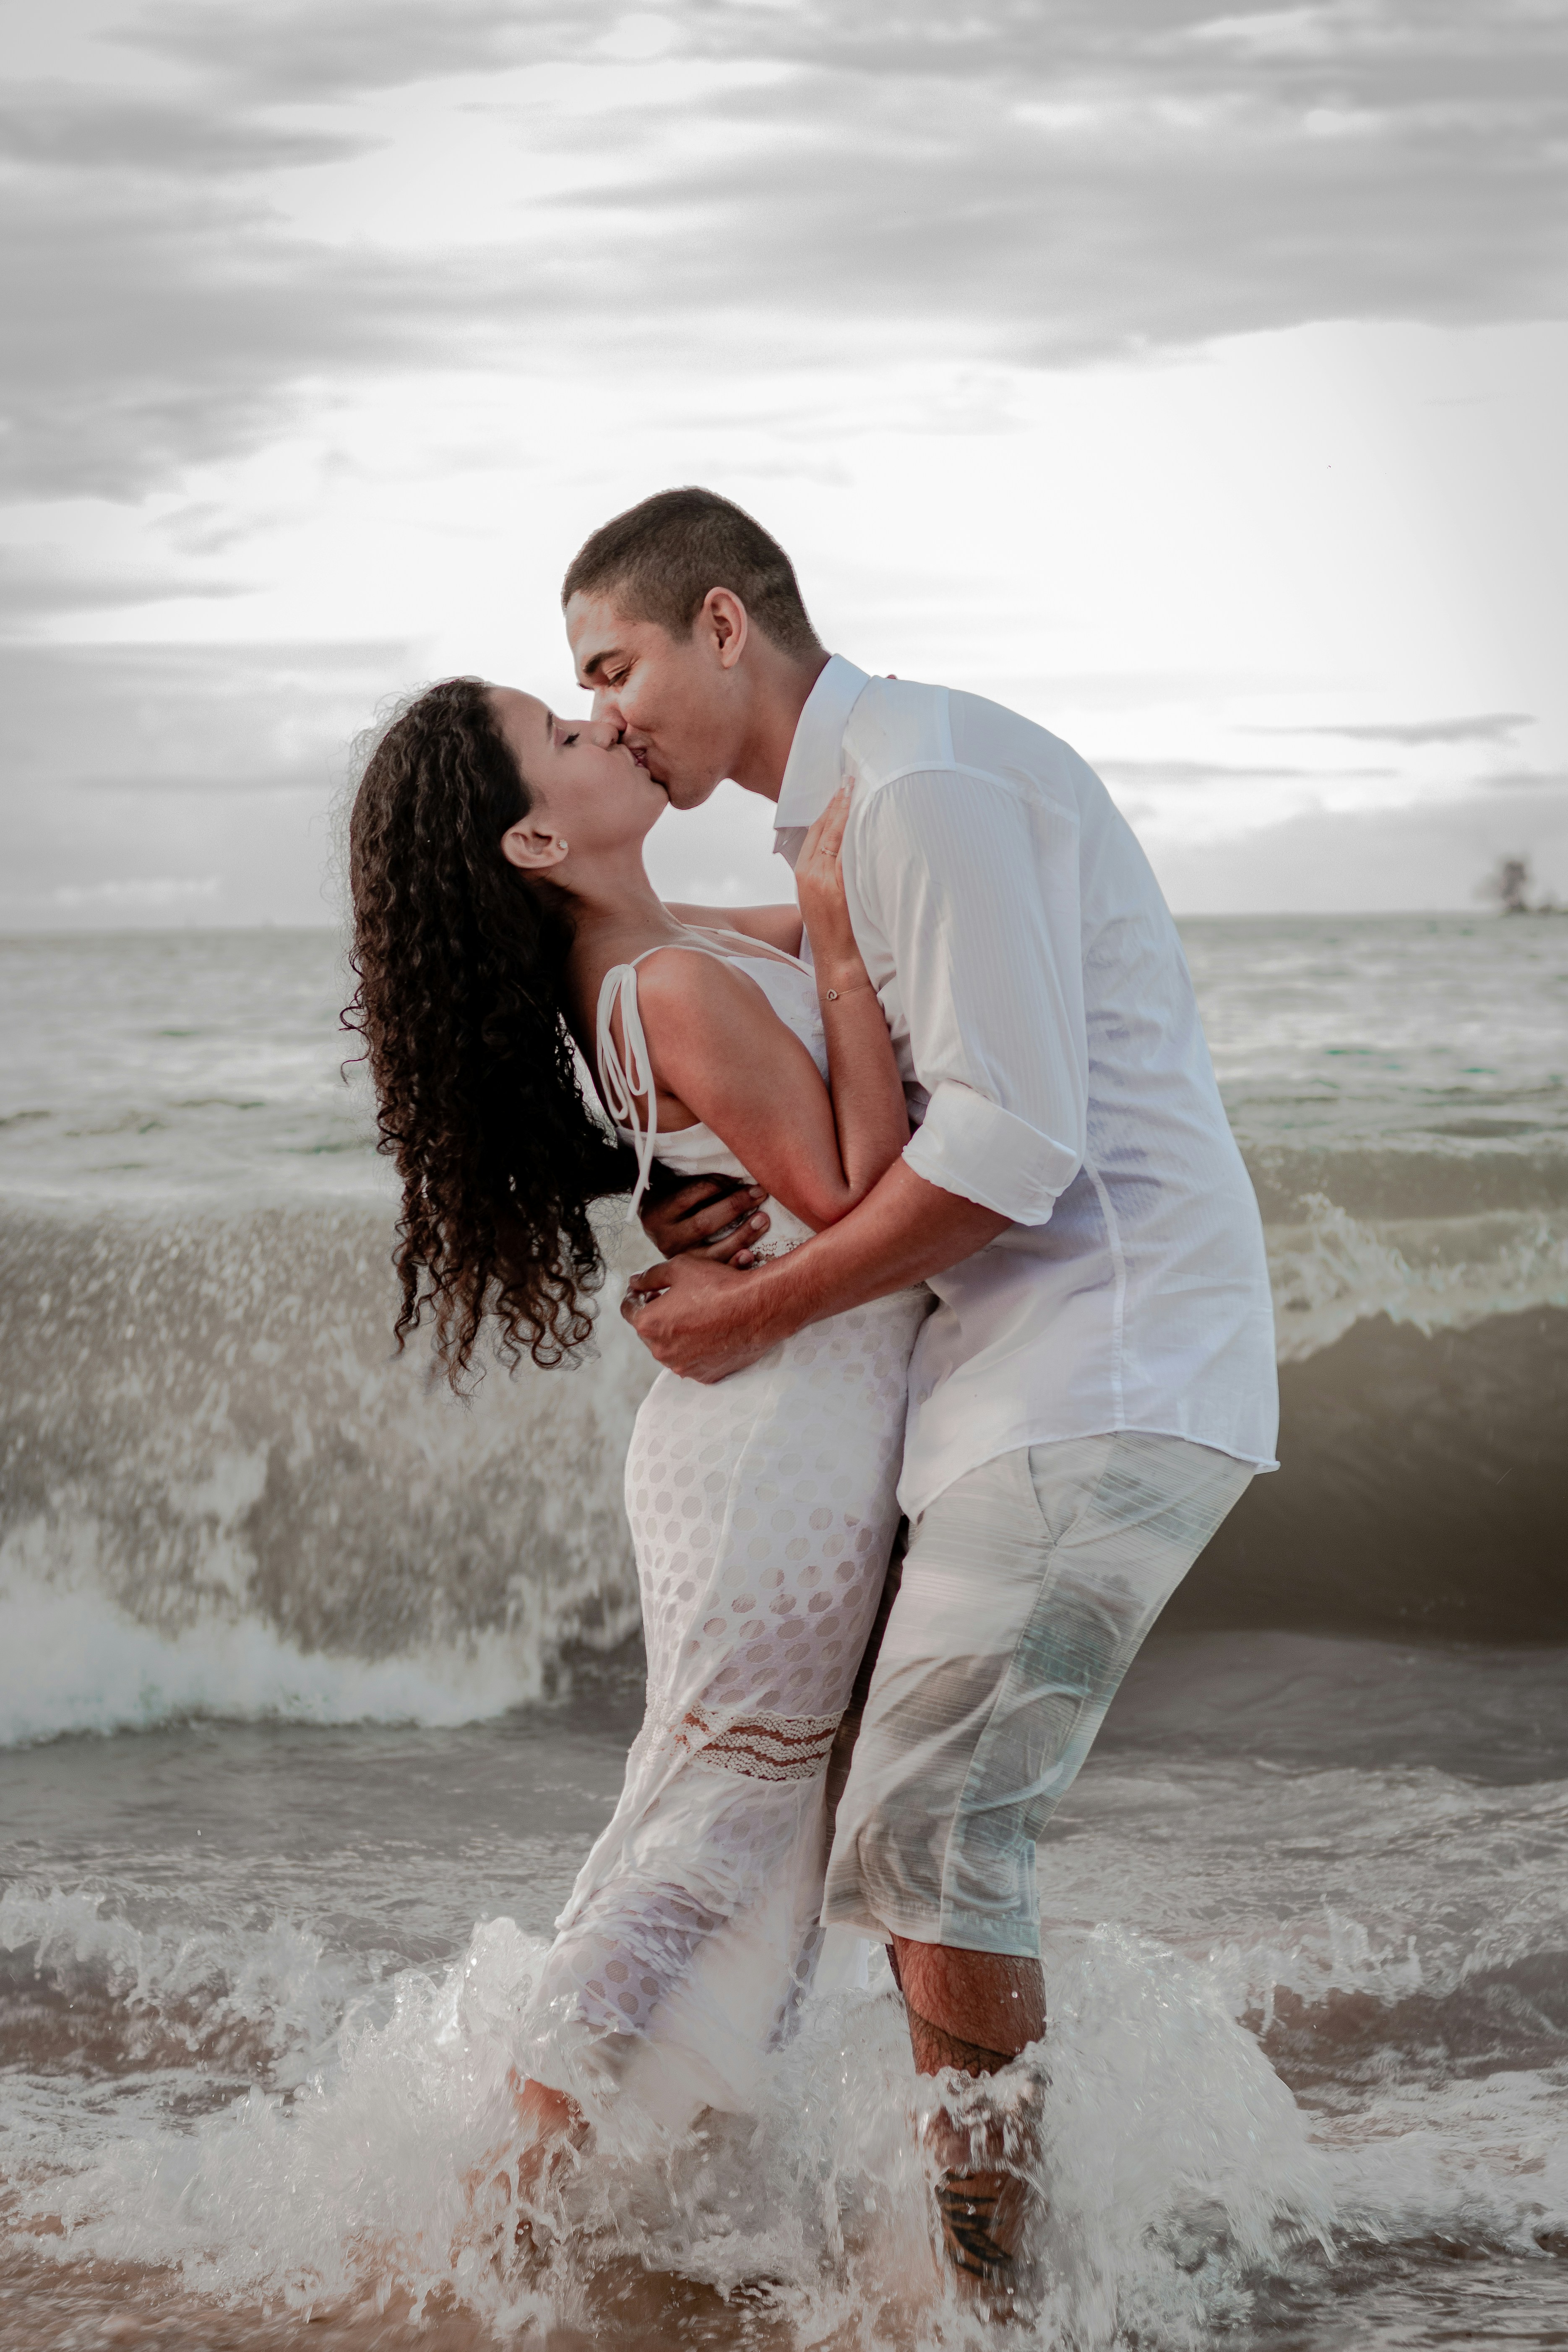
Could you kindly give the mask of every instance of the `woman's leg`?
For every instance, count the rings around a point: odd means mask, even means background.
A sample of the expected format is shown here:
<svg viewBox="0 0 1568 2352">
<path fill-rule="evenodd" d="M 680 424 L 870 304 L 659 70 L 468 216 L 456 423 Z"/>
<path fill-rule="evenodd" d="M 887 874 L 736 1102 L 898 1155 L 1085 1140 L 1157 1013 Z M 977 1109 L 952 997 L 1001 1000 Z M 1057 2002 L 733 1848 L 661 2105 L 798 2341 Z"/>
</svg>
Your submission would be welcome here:
<svg viewBox="0 0 1568 2352">
<path fill-rule="evenodd" d="M 627 1507 L 637 1548 L 648 1655 L 648 1709 L 616 1816 L 578 1879 L 533 2003 L 539 2051 L 522 2053 L 523 2070 L 596 2113 L 601 2092 L 620 2085 L 663 2103 L 665 2122 L 694 2105 L 746 2104 L 747 2078 L 798 1994 L 797 1969 L 816 1938 L 824 1845 L 823 1790 L 828 1755 L 878 1602 L 895 1527 L 908 1357 L 926 1302 L 888 1300 L 813 1328 L 716 1390 L 661 1376 L 640 1412 L 627 1465 Z M 647 2053 L 653 2043 L 667 2061 L 661 2084 Z"/>
<path fill-rule="evenodd" d="M 580 2106 L 569 2095 L 532 2079 L 514 2075 L 512 2079 L 514 2102 L 524 2141 L 517 2164 L 516 2184 L 520 2200 L 528 2200 L 550 2169 L 557 2155 L 566 2147 L 581 2144 L 588 2126 Z"/>
</svg>

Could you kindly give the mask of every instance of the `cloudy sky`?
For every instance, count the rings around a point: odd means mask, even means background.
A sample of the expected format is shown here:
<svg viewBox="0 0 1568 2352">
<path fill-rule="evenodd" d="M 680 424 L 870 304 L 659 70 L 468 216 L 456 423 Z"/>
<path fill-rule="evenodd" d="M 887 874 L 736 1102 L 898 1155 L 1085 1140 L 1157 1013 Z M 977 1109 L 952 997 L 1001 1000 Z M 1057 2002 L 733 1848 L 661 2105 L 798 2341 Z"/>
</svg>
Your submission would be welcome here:
<svg viewBox="0 0 1568 2352">
<path fill-rule="evenodd" d="M 329 920 L 331 812 L 352 737 L 386 698 L 448 669 L 482 670 L 576 707 L 555 601 L 563 563 L 594 524 L 656 487 L 698 479 L 739 498 L 789 545 L 824 638 L 866 665 L 996 694 L 1066 736 L 1093 761 L 1142 834 L 1180 911 L 1462 907 L 1500 855 L 1529 854 L 1542 883 L 1568 897 L 1568 0 L 1352 0 L 1223 13 L 1169 0 L 683 0 L 631 14 L 578 0 L 39 0 L 12 13 L 0 130 L 0 308 L 6 320 L 0 466 L 0 926 Z M 655 836 L 661 883 L 721 896 L 782 895 L 763 805 L 732 793 Z"/>
</svg>

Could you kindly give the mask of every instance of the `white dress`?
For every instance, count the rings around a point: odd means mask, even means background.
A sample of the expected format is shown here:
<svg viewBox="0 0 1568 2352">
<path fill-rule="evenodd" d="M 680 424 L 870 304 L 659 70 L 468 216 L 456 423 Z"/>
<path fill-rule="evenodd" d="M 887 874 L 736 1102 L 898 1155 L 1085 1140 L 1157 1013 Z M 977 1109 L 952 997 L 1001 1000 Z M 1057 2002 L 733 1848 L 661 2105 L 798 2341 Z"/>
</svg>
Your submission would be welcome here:
<svg viewBox="0 0 1568 2352">
<path fill-rule="evenodd" d="M 807 1327 L 746 1370 L 710 1387 L 661 1371 L 637 1415 L 626 1467 L 626 1504 L 636 1547 L 647 1660 L 647 1704 L 616 1812 L 583 1865 L 526 2012 L 521 2071 L 573 2095 L 595 2117 L 628 2096 L 664 2127 L 681 2130 L 701 2106 L 746 2112 L 767 2050 L 786 2033 L 816 1966 L 826 1848 L 825 1782 L 830 1749 L 876 1611 L 900 1513 L 894 1492 L 903 1447 L 909 1355 L 931 1297 L 922 1286 Z M 633 964 L 605 976 L 597 1025 L 601 1085 L 622 1135 L 639 1153 L 634 1216 L 654 1157 L 679 1173 L 747 1174 L 711 1129 L 700 1125 L 658 1137 Z M 827 1062 L 814 978 L 805 965 L 740 940 L 721 957 L 747 971 L 826 1073 Z M 811 1230 L 770 1199 L 769 1255 L 797 1245 Z M 610 1018 L 619 1009 L 625 1052 L 617 1054 Z"/>
</svg>

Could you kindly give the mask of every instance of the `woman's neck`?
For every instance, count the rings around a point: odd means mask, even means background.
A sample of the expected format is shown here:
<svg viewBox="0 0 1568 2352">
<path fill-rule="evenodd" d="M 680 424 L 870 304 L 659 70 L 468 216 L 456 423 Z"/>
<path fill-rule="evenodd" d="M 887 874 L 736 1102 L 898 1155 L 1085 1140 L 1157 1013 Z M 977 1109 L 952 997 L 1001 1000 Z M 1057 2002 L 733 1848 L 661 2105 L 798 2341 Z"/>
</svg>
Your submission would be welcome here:
<svg viewBox="0 0 1568 2352">
<path fill-rule="evenodd" d="M 618 857 L 596 861 L 584 871 L 574 872 L 563 886 L 571 901 L 577 950 L 595 952 L 601 945 L 636 936 L 648 940 L 679 935 L 682 928 L 656 894 L 644 867 L 639 846 Z"/>
<path fill-rule="evenodd" d="M 658 898 L 644 869 L 639 850 L 625 860 L 597 864 L 584 873 L 573 874 L 569 893 L 573 929 L 566 977 L 573 1014 L 571 1025 L 584 1053 L 593 1033 L 597 999 L 605 973 L 615 965 L 632 961 L 654 948 L 685 940 L 689 931 Z"/>
</svg>

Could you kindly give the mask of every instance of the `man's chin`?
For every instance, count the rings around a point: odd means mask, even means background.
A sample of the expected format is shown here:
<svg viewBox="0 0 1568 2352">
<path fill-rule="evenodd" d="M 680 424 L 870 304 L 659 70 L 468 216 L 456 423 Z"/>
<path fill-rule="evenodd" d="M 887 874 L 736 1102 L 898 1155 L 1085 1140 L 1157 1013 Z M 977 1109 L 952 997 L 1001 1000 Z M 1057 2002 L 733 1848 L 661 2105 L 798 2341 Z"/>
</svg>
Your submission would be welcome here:
<svg viewBox="0 0 1568 2352">
<path fill-rule="evenodd" d="M 712 795 L 723 780 L 720 778 L 707 779 L 695 779 L 689 777 L 676 777 L 671 779 L 655 778 L 666 792 L 670 806 L 679 811 L 690 811 L 703 805 Z"/>
</svg>

